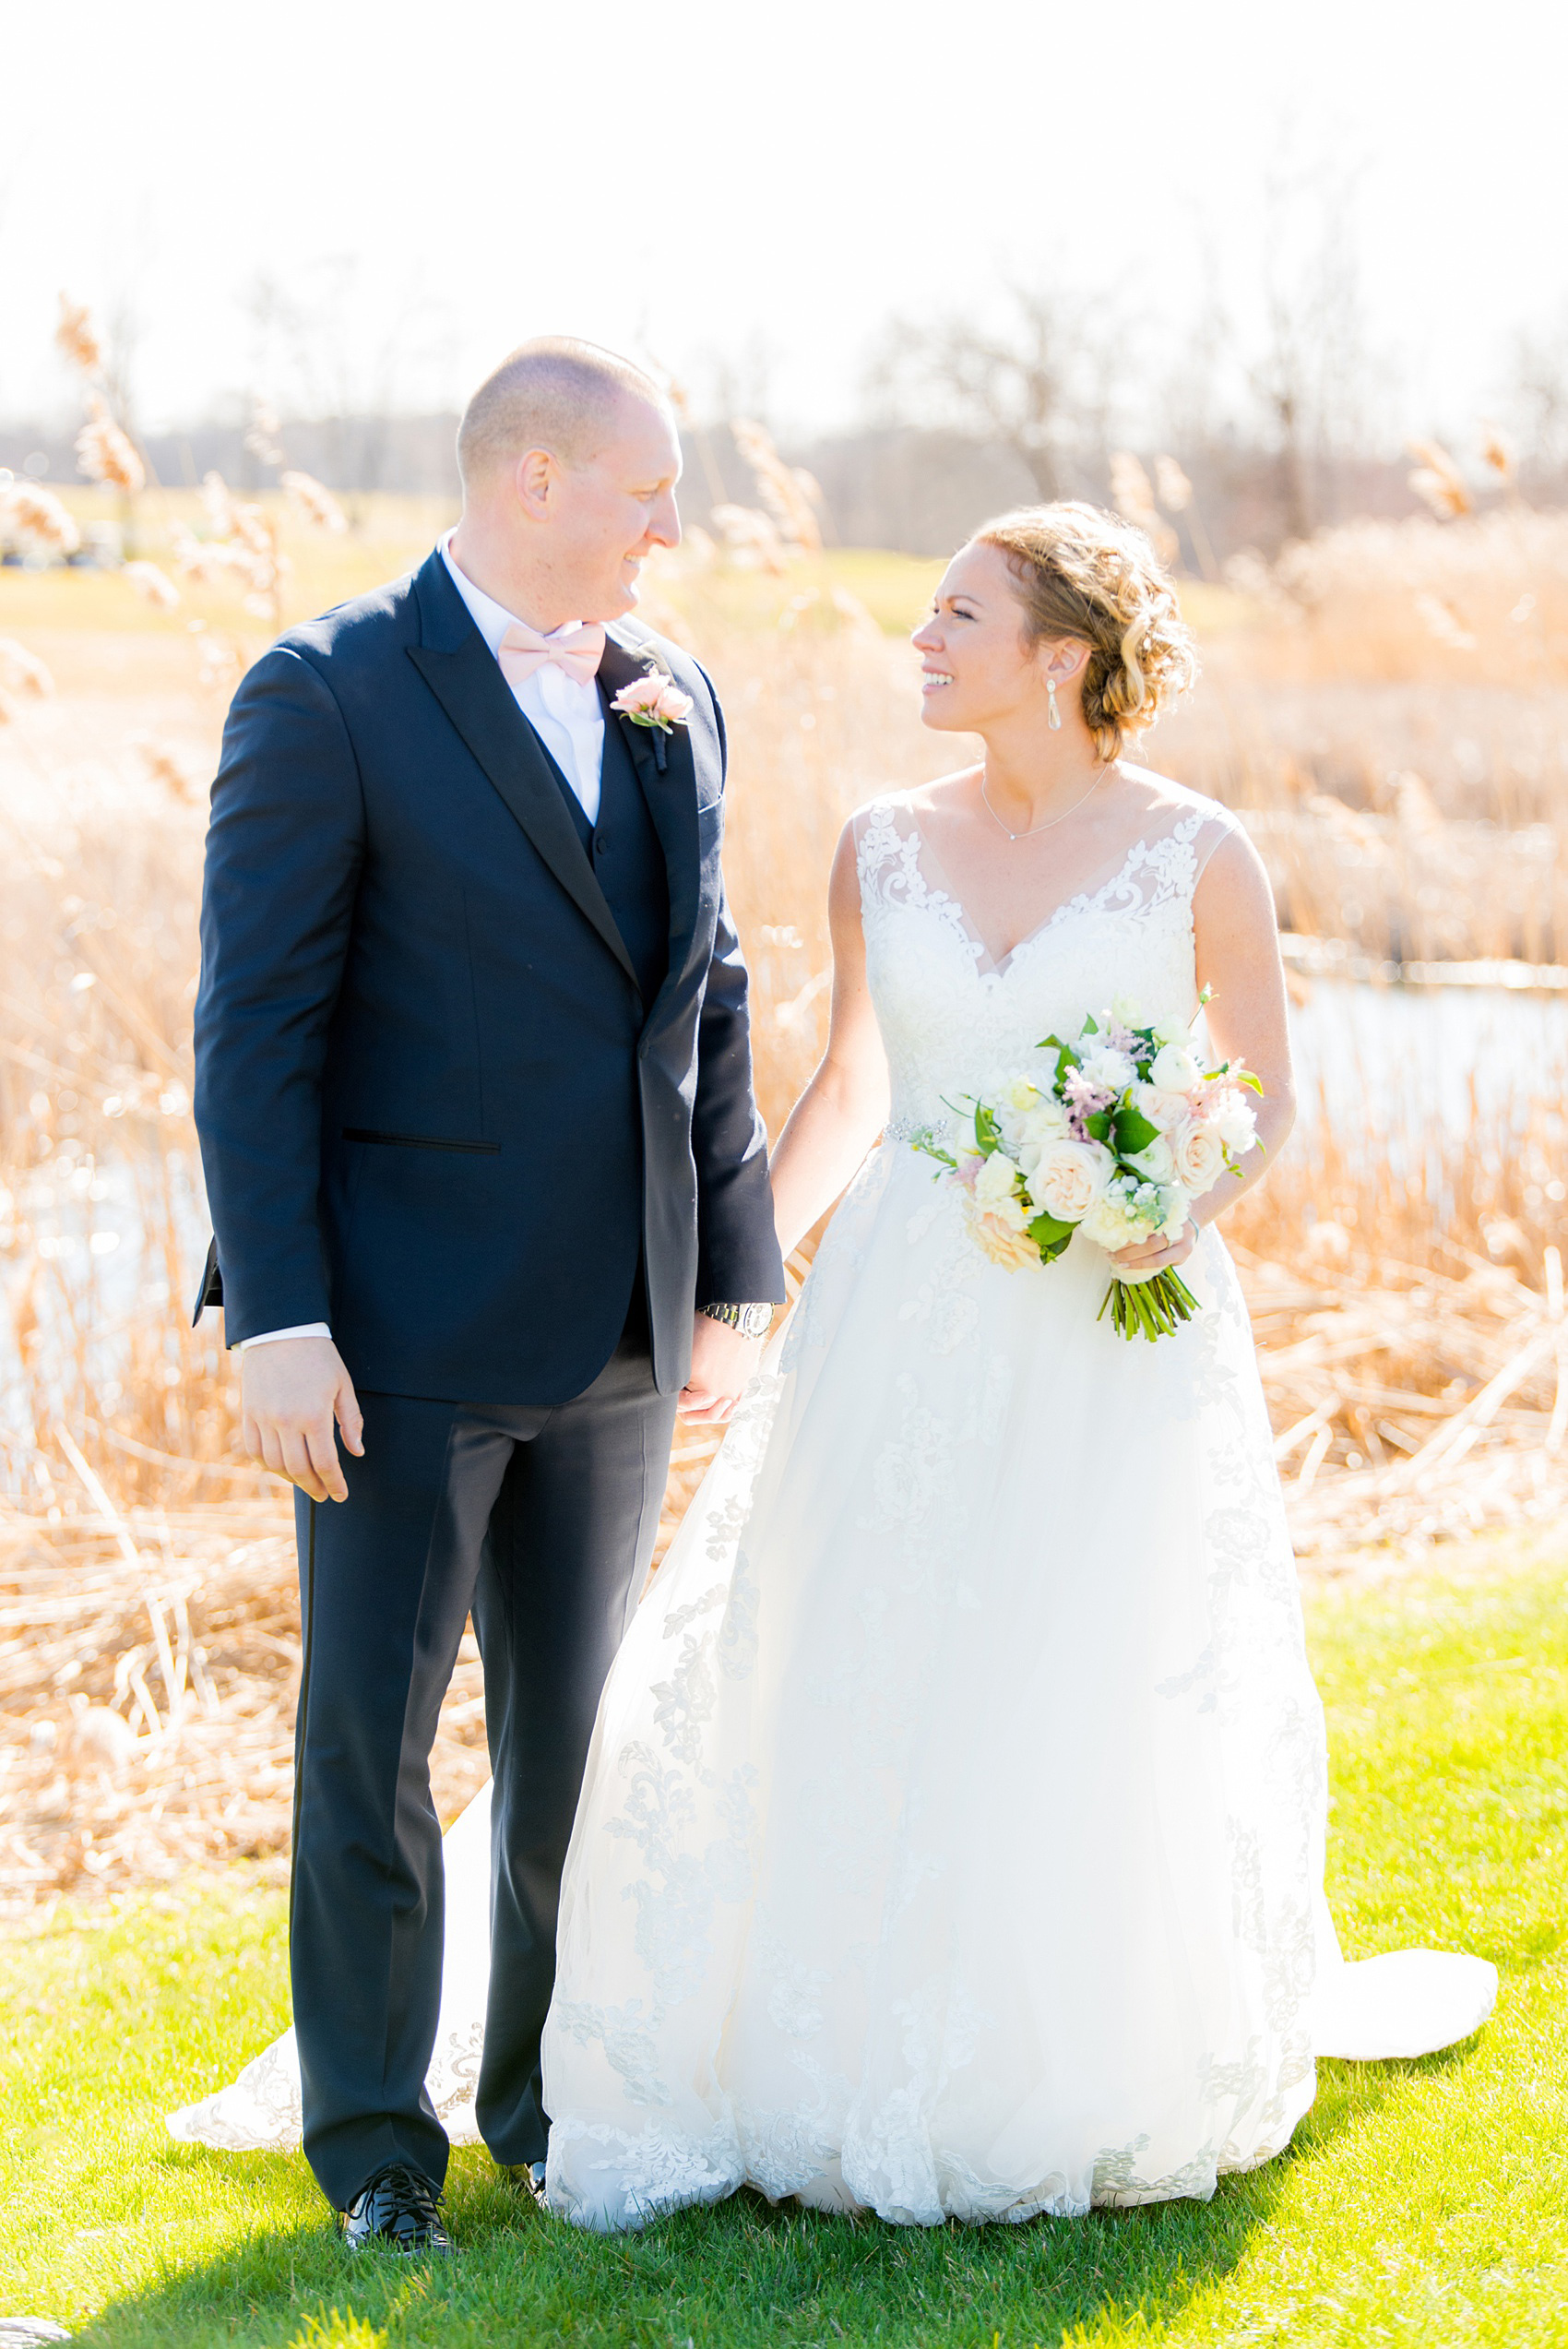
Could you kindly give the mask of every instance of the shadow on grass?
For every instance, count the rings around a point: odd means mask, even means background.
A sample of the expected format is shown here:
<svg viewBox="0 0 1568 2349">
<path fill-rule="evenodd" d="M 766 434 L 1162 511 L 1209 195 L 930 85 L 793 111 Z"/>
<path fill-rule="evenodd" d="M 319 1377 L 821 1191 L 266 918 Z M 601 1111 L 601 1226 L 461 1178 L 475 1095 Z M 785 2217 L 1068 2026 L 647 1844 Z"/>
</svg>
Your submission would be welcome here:
<svg viewBox="0 0 1568 2349">
<path fill-rule="evenodd" d="M 546 2220 L 500 2179 L 482 2152 L 454 2156 L 448 2199 L 458 2259 L 419 2265 L 345 2252 L 326 2218 L 279 2224 L 283 2206 L 301 2208 L 302 2162 L 170 2152 L 194 2198 L 209 2183 L 233 2208 L 254 2181 L 248 2223 L 241 2207 L 231 2248 L 119 2297 L 77 2336 L 95 2349 L 180 2349 L 219 2342 L 284 2349 L 312 2316 L 338 2308 L 386 2330 L 389 2349 L 469 2349 L 469 2344 L 553 2343 L 653 2349 L 742 2349 L 876 2340 L 883 2349 L 942 2339 L 966 2349 L 1054 2344 L 1078 2329 L 1174 2320 L 1193 2299 L 1232 2273 L 1301 2165 L 1331 2158 L 1339 2133 L 1370 2118 L 1413 2067 L 1324 2066 L 1321 2097 L 1289 2152 L 1260 2170 L 1224 2181 L 1211 2203 L 1179 2202 L 1011 2227 L 904 2229 L 775 2207 L 746 2192 L 712 2211 L 687 2211 L 634 2236 L 594 2238 Z"/>
</svg>

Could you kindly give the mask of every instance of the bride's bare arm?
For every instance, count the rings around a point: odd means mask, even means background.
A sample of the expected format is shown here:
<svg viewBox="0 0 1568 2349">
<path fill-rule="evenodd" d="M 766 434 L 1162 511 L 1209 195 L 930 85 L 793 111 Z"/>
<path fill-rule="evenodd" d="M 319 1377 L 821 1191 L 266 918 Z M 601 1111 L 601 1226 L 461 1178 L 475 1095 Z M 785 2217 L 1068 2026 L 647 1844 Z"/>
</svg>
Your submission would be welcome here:
<svg viewBox="0 0 1568 2349">
<path fill-rule="evenodd" d="M 1252 1096 L 1261 1144 L 1242 1160 L 1241 1177 L 1227 1174 L 1192 1207 L 1193 1223 L 1208 1225 L 1265 1175 L 1288 1138 L 1296 1115 L 1285 987 L 1272 895 L 1263 864 L 1249 838 L 1238 829 L 1214 852 L 1200 878 L 1193 899 L 1197 980 L 1213 990 L 1206 1023 L 1217 1058 L 1240 1060 L 1258 1077 L 1265 1090 L 1261 1098 Z M 1180 1264 L 1190 1254 L 1194 1236 L 1191 1223 L 1180 1241 L 1169 1246 L 1158 1241 L 1121 1252 L 1117 1261 L 1141 1269 Z"/>
<path fill-rule="evenodd" d="M 829 1036 L 824 1056 L 790 1114 L 773 1157 L 770 1171 L 778 1234 L 787 1258 L 846 1187 L 885 1121 L 889 1099 L 887 1069 L 867 983 L 855 843 L 851 827 L 847 825 L 837 846 L 828 889 L 834 973 Z"/>
</svg>

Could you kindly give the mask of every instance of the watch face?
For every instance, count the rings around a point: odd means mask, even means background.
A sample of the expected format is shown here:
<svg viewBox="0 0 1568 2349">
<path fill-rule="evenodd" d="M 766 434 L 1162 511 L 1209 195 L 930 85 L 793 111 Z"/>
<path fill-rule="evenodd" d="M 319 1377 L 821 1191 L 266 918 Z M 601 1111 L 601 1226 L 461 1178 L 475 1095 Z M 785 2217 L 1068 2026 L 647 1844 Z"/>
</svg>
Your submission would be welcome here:
<svg viewBox="0 0 1568 2349">
<path fill-rule="evenodd" d="M 743 1334 L 752 1338 L 761 1337 L 766 1333 L 772 1318 L 772 1307 L 766 1304 L 747 1305 L 742 1311 L 741 1325 Z"/>
</svg>

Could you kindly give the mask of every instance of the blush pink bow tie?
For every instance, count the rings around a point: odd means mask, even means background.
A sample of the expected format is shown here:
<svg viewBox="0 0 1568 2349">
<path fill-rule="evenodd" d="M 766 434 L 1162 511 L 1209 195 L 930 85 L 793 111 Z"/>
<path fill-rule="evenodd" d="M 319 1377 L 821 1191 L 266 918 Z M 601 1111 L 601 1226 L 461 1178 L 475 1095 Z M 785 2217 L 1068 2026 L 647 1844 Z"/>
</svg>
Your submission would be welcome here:
<svg viewBox="0 0 1568 2349">
<path fill-rule="evenodd" d="M 591 682 L 598 671 L 605 643 L 605 628 L 599 624 L 578 623 L 549 637 L 522 623 L 514 621 L 508 626 L 498 648 L 499 663 L 509 685 L 517 686 L 545 665 L 556 665 L 579 685 Z"/>
</svg>

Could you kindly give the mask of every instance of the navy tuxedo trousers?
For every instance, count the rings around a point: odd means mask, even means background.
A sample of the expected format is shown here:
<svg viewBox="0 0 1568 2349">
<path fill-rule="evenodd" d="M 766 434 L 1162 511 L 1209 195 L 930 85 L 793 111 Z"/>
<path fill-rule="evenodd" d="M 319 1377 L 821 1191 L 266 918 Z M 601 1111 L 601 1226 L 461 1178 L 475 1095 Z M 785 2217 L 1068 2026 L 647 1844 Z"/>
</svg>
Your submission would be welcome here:
<svg viewBox="0 0 1568 2349">
<path fill-rule="evenodd" d="M 444 1926 L 442 1844 L 427 1771 L 439 1710 L 470 1608 L 481 1652 L 493 1788 L 491 1997 L 476 2105 L 481 2131 L 496 2160 L 508 2165 L 543 2160 L 549 2129 L 540 2097 L 540 2042 L 552 1985 L 558 1888 L 602 1684 L 647 1573 L 664 1484 L 676 1401 L 656 1391 L 644 1316 L 634 1313 L 618 1350 L 585 1393 L 557 1406 L 463 1404 L 363 1391 L 364 1458 L 344 1460 L 349 1501 L 316 1505 L 298 1496 L 305 1662 L 299 1710 L 291 1943 L 293 2009 L 303 2089 L 304 2151 L 328 2200 L 343 2209 L 383 2164 L 402 2160 L 441 2185 L 448 2142 L 423 2087 L 439 2014 Z"/>
</svg>

